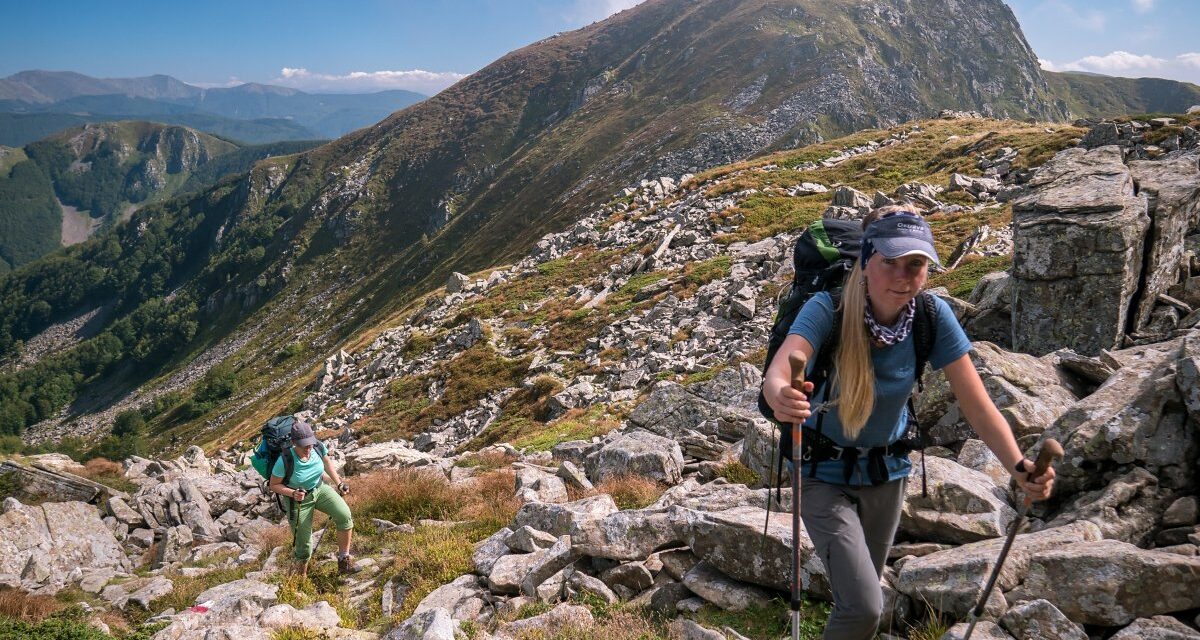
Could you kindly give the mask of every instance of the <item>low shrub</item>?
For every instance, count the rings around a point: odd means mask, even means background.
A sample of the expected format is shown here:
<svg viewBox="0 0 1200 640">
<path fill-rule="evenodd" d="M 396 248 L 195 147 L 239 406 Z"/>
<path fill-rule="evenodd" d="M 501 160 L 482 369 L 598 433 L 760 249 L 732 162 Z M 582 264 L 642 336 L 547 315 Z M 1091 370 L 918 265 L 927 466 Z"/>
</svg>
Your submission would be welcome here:
<svg viewBox="0 0 1200 640">
<path fill-rule="evenodd" d="M 654 503 L 666 490 L 665 485 L 645 476 L 630 474 L 607 478 L 596 486 L 596 492 L 609 494 L 620 509 L 640 509 Z"/>
</svg>

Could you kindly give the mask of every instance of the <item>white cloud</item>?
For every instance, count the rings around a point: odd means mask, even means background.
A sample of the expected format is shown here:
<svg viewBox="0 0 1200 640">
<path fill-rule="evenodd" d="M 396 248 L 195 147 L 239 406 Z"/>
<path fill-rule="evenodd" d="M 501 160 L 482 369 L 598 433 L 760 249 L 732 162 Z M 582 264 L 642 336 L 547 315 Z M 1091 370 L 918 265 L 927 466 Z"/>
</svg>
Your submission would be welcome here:
<svg viewBox="0 0 1200 640">
<path fill-rule="evenodd" d="M 1059 71 L 1062 70 L 1050 60 L 1042 58 L 1038 58 L 1039 65 L 1043 70 L 1054 71 Z"/>
<path fill-rule="evenodd" d="M 1076 61 L 1062 65 L 1059 69 L 1069 71 L 1083 71 L 1122 76 L 1137 75 L 1151 71 L 1160 70 L 1167 64 L 1167 60 L 1149 55 L 1139 55 L 1123 51 L 1115 51 L 1103 56 L 1087 56 Z"/>
<path fill-rule="evenodd" d="M 1154 8 L 1156 0 L 1132 0 L 1132 3 L 1135 10 L 1140 13 L 1144 13 L 1149 11 Z"/>
<path fill-rule="evenodd" d="M 312 72 L 305 68 L 285 68 L 280 71 L 280 76 L 272 80 L 271 84 L 291 87 L 307 91 L 330 92 L 370 92 L 394 89 L 405 89 L 429 95 L 435 94 L 465 77 L 466 74 L 451 72 L 434 72 L 422 70 L 392 71 L 376 71 L 370 72 L 356 71 L 341 75 Z"/>
<path fill-rule="evenodd" d="M 586 24 L 604 19 L 619 12 L 641 4 L 645 0 L 575 0 L 572 8 L 567 17 L 571 21 L 581 24 Z"/>
<path fill-rule="evenodd" d="M 1189 52 L 1177 56 L 1177 60 L 1187 65 L 1200 68 L 1200 52 Z"/>
</svg>

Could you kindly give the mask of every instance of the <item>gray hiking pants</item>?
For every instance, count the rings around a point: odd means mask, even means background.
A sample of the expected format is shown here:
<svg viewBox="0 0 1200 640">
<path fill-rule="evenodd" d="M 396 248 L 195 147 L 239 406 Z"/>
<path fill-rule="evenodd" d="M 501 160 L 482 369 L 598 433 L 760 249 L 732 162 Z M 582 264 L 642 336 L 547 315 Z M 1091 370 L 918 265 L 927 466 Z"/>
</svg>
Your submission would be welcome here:
<svg viewBox="0 0 1200 640">
<path fill-rule="evenodd" d="M 869 640 L 874 637 L 882 614 L 883 596 L 879 580 L 898 525 L 907 479 L 896 480 L 877 486 L 848 486 L 825 483 L 817 479 L 804 477 L 801 481 L 801 515 L 806 529 L 828 573 L 833 595 L 834 605 L 823 635 L 824 640 Z"/>
</svg>

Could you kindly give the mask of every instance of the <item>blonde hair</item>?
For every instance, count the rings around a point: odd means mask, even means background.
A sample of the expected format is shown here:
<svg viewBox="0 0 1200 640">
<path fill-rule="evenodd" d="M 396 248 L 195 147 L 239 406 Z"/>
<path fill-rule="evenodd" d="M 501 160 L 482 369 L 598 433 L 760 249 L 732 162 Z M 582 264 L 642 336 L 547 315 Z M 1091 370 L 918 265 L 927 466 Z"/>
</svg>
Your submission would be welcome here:
<svg viewBox="0 0 1200 640">
<path fill-rule="evenodd" d="M 842 319 L 838 349 L 834 356 L 834 372 L 830 396 L 835 399 L 830 403 L 837 407 L 844 434 L 850 440 L 855 439 L 863 429 L 874 408 L 875 396 L 874 375 L 870 352 L 870 340 L 863 318 L 866 302 L 865 283 L 861 263 L 857 261 L 845 281 L 839 311 Z"/>
</svg>

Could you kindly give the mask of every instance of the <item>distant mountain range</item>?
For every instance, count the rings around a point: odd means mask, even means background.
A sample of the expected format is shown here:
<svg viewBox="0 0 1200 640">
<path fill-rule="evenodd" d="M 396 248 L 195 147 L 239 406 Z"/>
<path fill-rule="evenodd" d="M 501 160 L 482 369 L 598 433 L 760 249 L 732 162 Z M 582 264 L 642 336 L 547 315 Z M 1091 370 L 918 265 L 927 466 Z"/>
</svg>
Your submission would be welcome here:
<svg viewBox="0 0 1200 640">
<path fill-rule="evenodd" d="M 99 230 L 128 217 L 139 208 L 176 195 L 204 190 L 225 176 L 246 172 L 257 160 L 300 152 L 318 145 L 318 141 L 288 141 L 257 145 L 240 145 L 184 127 L 137 121 L 127 121 L 84 125 L 68 129 L 19 149 L 0 146 L 0 274 L 63 246 L 82 242 Z"/>
<path fill-rule="evenodd" d="M 377 122 L 391 114 L 426 98 L 419 93 L 397 90 L 366 94 L 313 94 L 289 88 L 251 83 L 228 88 L 207 89 L 190 85 L 166 75 L 119 79 L 99 79 L 72 72 L 24 71 L 0 80 L 0 144 L 17 147 L 35 141 L 64 128 L 88 122 L 141 119 L 192 127 L 209 133 L 249 143 L 260 143 L 284 140 L 330 139 Z"/>
</svg>

